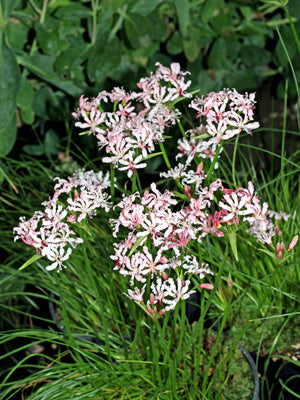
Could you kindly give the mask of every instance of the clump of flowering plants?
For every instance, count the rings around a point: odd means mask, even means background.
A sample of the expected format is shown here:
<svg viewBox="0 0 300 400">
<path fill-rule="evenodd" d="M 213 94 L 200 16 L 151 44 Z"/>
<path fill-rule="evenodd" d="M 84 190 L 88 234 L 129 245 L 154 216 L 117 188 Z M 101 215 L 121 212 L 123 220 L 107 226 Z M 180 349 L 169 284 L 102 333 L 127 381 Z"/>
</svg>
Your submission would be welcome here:
<svg viewBox="0 0 300 400">
<path fill-rule="evenodd" d="M 268 203 L 262 201 L 256 192 L 253 183 L 249 181 L 247 187 L 228 188 L 215 174 L 224 141 L 245 132 L 249 134 L 260 125 L 254 120 L 255 94 L 240 94 L 235 90 L 226 89 L 200 97 L 195 97 L 188 91 L 192 81 L 186 79 L 190 73 L 182 71 L 179 64 L 175 63 L 168 68 L 157 63 L 157 70 L 149 76 L 138 81 L 138 91 L 127 92 L 122 88 L 115 88 L 110 92 L 102 91 L 94 99 L 80 98 L 78 109 L 74 111 L 75 125 L 97 138 L 99 150 L 105 154 L 102 158 L 103 165 L 110 164 L 110 172 L 79 171 L 67 180 L 57 178 L 53 196 L 45 205 L 44 211 L 38 211 L 27 222 L 23 217 L 19 225 L 14 229 L 17 239 L 21 238 L 25 243 L 34 246 L 39 256 L 44 256 L 52 263 L 46 268 L 61 270 L 75 246 L 83 241 L 71 228 L 76 225 L 83 226 L 85 220 L 94 216 L 99 208 L 110 211 L 109 222 L 112 228 L 114 253 L 110 256 L 115 265 L 114 270 L 128 278 L 128 290 L 126 296 L 136 302 L 154 319 L 174 309 L 180 301 L 188 299 L 195 290 L 213 290 L 213 276 L 215 272 L 202 258 L 201 248 L 205 237 L 228 237 L 234 256 L 238 259 L 236 239 L 236 232 L 242 225 L 262 243 L 271 246 L 279 259 L 284 259 L 296 244 L 297 237 L 293 238 L 285 254 L 283 242 L 273 243 L 275 235 L 280 235 L 278 224 L 272 220 L 287 219 L 289 215 L 269 210 Z M 178 190 L 160 190 L 158 181 L 143 189 L 137 172 L 147 167 L 147 161 L 154 156 L 163 156 L 168 172 L 161 172 L 160 178 Z M 196 114 L 198 126 L 186 131 L 181 123 L 181 113 L 176 107 L 177 102 L 190 101 L 189 106 Z M 165 147 L 168 129 L 177 124 L 182 136 L 178 141 L 178 153 L 171 164 Z M 115 169 L 126 172 L 132 183 L 132 189 L 130 195 L 115 178 Z M 122 197 L 117 200 L 115 193 L 116 188 L 123 192 Z M 110 195 L 106 192 L 110 186 Z"/>
</svg>

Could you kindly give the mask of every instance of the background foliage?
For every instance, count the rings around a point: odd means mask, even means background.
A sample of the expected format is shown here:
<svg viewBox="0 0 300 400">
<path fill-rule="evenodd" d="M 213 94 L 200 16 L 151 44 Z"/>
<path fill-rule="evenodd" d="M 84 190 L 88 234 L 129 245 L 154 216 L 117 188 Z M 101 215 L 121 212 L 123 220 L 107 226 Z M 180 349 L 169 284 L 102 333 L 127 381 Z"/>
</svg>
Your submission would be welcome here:
<svg viewBox="0 0 300 400">
<path fill-rule="evenodd" d="M 269 75 L 274 77 L 278 95 L 283 96 L 284 89 L 283 80 L 291 75 L 287 59 L 275 28 L 279 28 L 294 66 L 296 75 L 300 76 L 300 58 L 289 22 L 281 5 L 285 1 L 274 1 L 266 3 L 256 0 L 151 0 L 78 0 L 0 0 L 0 68 L 1 72 L 0 107 L 1 126 L 0 135 L 0 157 L 9 154 L 17 140 L 17 126 L 19 131 L 16 153 L 23 152 L 36 156 L 45 155 L 49 158 L 57 154 L 71 124 L 70 111 L 81 94 L 92 96 L 102 89 L 116 85 L 124 85 L 128 88 L 134 88 L 138 79 L 148 74 L 157 60 L 166 65 L 179 60 L 182 66 L 192 72 L 194 88 L 201 88 L 201 93 L 233 86 L 238 90 L 256 90 Z M 296 18 L 300 13 L 300 3 L 296 0 L 290 0 L 287 6 L 296 31 L 300 33 L 300 23 Z M 295 85 L 289 85 L 289 97 L 296 94 Z"/>
</svg>

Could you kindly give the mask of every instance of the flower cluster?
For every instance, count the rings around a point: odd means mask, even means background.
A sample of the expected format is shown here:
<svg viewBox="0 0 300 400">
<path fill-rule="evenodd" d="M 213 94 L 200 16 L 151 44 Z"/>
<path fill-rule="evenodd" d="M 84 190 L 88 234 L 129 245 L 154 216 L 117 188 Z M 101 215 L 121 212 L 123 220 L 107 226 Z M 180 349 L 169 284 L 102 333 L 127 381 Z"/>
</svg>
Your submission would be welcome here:
<svg viewBox="0 0 300 400">
<path fill-rule="evenodd" d="M 34 247 L 38 253 L 45 257 L 53 263 L 45 268 L 51 270 L 58 268 L 59 272 L 63 266 L 63 262 L 69 258 L 73 248 L 84 241 L 69 227 L 80 222 L 87 217 L 91 218 L 96 214 L 96 210 L 100 207 L 108 211 L 111 207 L 108 194 L 104 191 L 110 184 L 108 172 L 104 177 L 102 172 L 86 171 L 78 170 L 72 177 L 67 180 L 56 178 L 54 179 L 58 181 L 54 187 L 55 191 L 53 197 L 46 202 L 42 203 L 45 207 L 43 211 L 36 211 L 30 219 L 27 220 L 21 216 L 19 226 L 14 228 L 15 240 L 22 239 L 25 243 Z M 64 193 L 66 198 L 65 203 L 62 199 Z M 67 202 L 67 206 L 63 205 Z"/>
<path fill-rule="evenodd" d="M 181 208 L 173 193 L 168 191 L 161 193 L 153 182 L 150 191 L 145 191 L 142 196 L 137 192 L 129 196 L 125 196 L 115 207 L 121 208 L 120 217 L 109 221 L 114 228 L 113 236 L 117 237 L 126 228 L 127 236 L 114 244 L 115 252 L 111 257 L 115 263 L 115 268 L 120 274 L 130 277 L 130 286 L 135 286 L 135 290 L 129 289 L 127 294 L 129 298 L 136 300 L 147 308 L 150 313 L 161 314 L 166 311 L 173 310 L 180 299 L 187 299 L 194 291 L 192 285 L 211 289 L 213 285 L 197 282 L 212 273 L 207 264 L 200 264 L 192 246 L 196 242 L 202 243 L 203 238 L 208 235 L 223 237 L 233 226 L 236 230 L 241 221 L 248 221 L 254 233 L 254 221 L 266 226 L 270 222 L 266 214 L 268 203 L 261 204 L 261 199 L 255 192 L 252 182 L 248 183 L 248 188 L 240 188 L 233 190 L 225 188 L 219 178 L 207 188 L 201 182 L 206 178 L 199 167 L 196 172 L 190 171 L 182 175 L 182 181 L 186 181 L 191 185 L 187 193 L 194 193 L 193 197 L 189 196 L 189 204 Z M 145 292 L 146 284 L 150 282 L 151 293 Z M 212 212 L 216 207 L 216 202 L 219 207 L 217 211 Z"/>
<path fill-rule="evenodd" d="M 154 318 L 174 309 L 181 299 L 188 299 L 196 289 L 212 289 L 211 276 L 213 272 L 207 263 L 202 261 L 200 249 L 206 236 L 219 237 L 235 234 L 242 223 L 248 225 L 248 232 L 253 235 L 262 243 L 272 245 L 273 236 L 280 234 L 278 226 L 271 219 L 288 219 L 288 215 L 269 210 L 268 203 L 261 201 L 250 180 L 247 188 L 226 189 L 221 179 L 212 180 L 213 167 L 217 167 L 217 159 L 221 153 L 223 142 L 243 132 L 250 133 L 260 125 L 254 121 L 255 93 L 241 95 L 233 88 L 193 99 L 188 91 L 192 81 L 185 79 L 190 72 L 183 72 L 178 63 L 172 63 L 169 69 L 158 62 L 156 72 L 138 82 L 138 90 L 128 93 L 122 88 L 114 88 L 111 92 L 103 91 L 90 100 L 81 95 L 78 108 L 73 114 L 76 126 L 97 137 L 99 149 L 106 151 L 102 161 L 126 173 L 132 181 L 132 194 L 124 195 L 113 208 L 105 189 L 110 186 L 109 174 L 79 171 L 67 180 L 56 178 L 55 193 L 45 205 L 44 211 L 38 211 L 27 222 L 23 216 L 18 227 L 14 229 L 17 238 L 35 247 L 37 252 L 52 262 L 46 269 L 61 269 L 76 245 L 83 242 L 69 227 L 93 217 L 100 206 L 106 211 L 120 209 L 116 218 L 108 220 L 113 229 L 114 251 L 111 257 L 118 272 L 129 279 L 129 287 L 126 296 L 136 301 Z M 166 180 L 174 179 L 181 192 L 160 191 L 154 181 L 149 189 L 137 191 L 137 170 L 146 167 L 146 160 L 152 156 L 158 143 L 169 170 L 159 175 Z M 178 141 L 177 165 L 172 168 L 164 146 L 166 129 L 177 123 L 183 136 Z M 196 112 L 201 124 L 194 129 L 185 131 L 180 122 L 181 113 L 174 106 L 183 99 L 190 101 L 189 107 Z M 278 242 L 276 246 L 277 255 L 281 259 L 285 244 Z M 207 174 L 204 170 L 208 160 L 212 163 Z M 296 236 L 289 245 L 290 251 L 297 241 Z"/>
<path fill-rule="evenodd" d="M 155 150 L 155 145 L 164 141 L 163 135 L 166 128 L 176 123 L 176 119 L 179 115 L 178 110 L 174 109 L 173 104 L 178 98 L 191 97 L 187 90 L 192 81 L 185 82 L 184 77 L 187 73 L 181 71 L 179 64 L 173 63 L 169 69 L 158 63 L 156 73 L 147 78 L 141 79 L 137 86 L 142 91 L 126 93 L 123 88 L 116 88 L 110 93 L 104 91 L 100 92 L 96 98 L 89 100 L 81 96 L 79 103 L 79 108 L 73 113 L 73 117 L 78 120 L 74 125 L 80 128 L 86 129 L 98 139 L 98 145 L 99 149 L 105 148 L 107 155 L 101 160 L 105 163 L 110 163 L 122 171 L 127 171 L 128 177 L 132 176 L 137 169 L 146 167 L 145 159 Z M 105 111 L 106 107 L 110 110 Z"/>
</svg>

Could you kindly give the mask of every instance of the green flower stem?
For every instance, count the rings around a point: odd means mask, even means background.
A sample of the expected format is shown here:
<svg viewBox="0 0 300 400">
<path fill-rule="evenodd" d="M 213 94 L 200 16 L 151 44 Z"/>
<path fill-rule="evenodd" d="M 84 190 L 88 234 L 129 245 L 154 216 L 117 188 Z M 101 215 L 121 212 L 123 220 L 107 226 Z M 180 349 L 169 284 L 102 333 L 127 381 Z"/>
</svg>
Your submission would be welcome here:
<svg viewBox="0 0 300 400">
<path fill-rule="evenodd" d="M 92 28 L 91 43 L 94 44 L 95 44 L 97 35 L 97 10 L 99 5 L 99 1 L 97 0 L 92 0 Z"/>
<path fill-rule="evenodd" d="M 218 148 L 217 149 L 215 156 L 209 170 L 207 174 L 207 178 L 205 178 L 209 181 L 211 177 L 212 173 L 214 169 L 214 167 L 218 159 L 218 156 L 220 152 L 223 145 L 224 140 L 221 140 L 221 141 Z"/>
<path fill-rule="evenodd" d="M 135 172 L 131 178 L 132 186 L 132 194 L 136 192 L 137 192 L 138 188 L 137 190 L 137 172 Z"/>
<path fill-rule="evenodd" d="M 166 152 L 164 146 L 162 142 L 159 143 L 161 151 L 163 155 L 163 157 L 168 169 L 170 170 L 172 168 Z"/>
<path fill-rule="evenodd" d="M 187 140 L 187 136 L 180 120 L 177 120 L 177 124 L 183 137 L 185 137 Z"/>
<path fill-rule="evenodd" d="M 236 137 L 235 142 L 233 154 L 232 163 L 232 174 L 233 184 L 235 187 L 237 186 L 235 174 L 235 166 L 237 151 L 238 144 L 239 138 L 239 133 Z"/>
<path fill-rule="evenodd" d="M 111 185 L 110 189 L 111 193 L 111 201 L 114 202 L 115 192 L 114 179 L 115 181 L 115 170 L 113 164 L 110 164 L 110 181 Z"/>
</svg>

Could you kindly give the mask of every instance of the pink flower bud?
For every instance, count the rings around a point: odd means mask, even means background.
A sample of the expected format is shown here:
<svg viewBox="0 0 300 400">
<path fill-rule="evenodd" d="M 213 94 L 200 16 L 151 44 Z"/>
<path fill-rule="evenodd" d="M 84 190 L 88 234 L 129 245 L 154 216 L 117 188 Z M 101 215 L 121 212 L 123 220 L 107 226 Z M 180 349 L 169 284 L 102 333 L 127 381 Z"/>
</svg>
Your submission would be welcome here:
<svg viewBox="0 0 300 400">
<path fill-rule="evenodd" d="M 298 235 L 296 235 L 292 240 L 288 247 L 289 250 L 292 250 L 297 243 L 298 239 Z"/>
<path fill-rule="evenodd" d="M 185 287 L 186 286 L 186 282 L 184 281 L 182 281 L 182 287 Z"/>
<path fill-rule="evenodd" d="M 159 261 L 160 263 L 164 264 L 168 262 L 168 258 L 164 256 L 160 258 Z"/>
<path fill-rule="evenodd" d="M 157 307 L 155 305 L 153 309 L 155 314 L 157 314 Z"/>
<path fill-rule="evenodd" d="M 191 187 L 187 185 L 185 185 L 184 188 L 184 190 L 186 194 L 190 199 L 191 197 Z"/>
<path fill-rule="evenodd" d="M 153 312 L 149 304 L 146 305 L 148 306 L 146 306 L 149 313 L 152 314 Z"/>
<path fill-rule="evenodd" d="M 278 258 L 281 259 L 282 257 L 282 251 L 279 251 L 278 254 Z"/>
<path fill-rule="evenodd" d="M 166 311 L 165 309 L 161 309 L 159 312 L 159 315 L 163 315 Z"/>
<path fill-rule="evenodd" d="M 79 198 L 79 194 L 77 190 L 75 188 L 74 193 L 74 198 L 77 199 Z"/>
<path fill-rule="evenodd" d="M 196 171 L 196 175 L 201 175 L 201 173 L 203 169 L 203 163 L 201 162 L 197 167 Z"/>
<path fill-rule="evenodd" d="M 168 276 L 166 272 L 164 271 L 163 270 L 162 276 L 165 281 L 168 280 Z"/>
<path fill-rule="evenodd" d="M 213 285 L 208 283 L 203 283 L 205 284 L 200 284 L 199 287 L 204 289 L 213 290 L 214 285 L 213 287 Z"/>
<path fill-rule="evenodd" d="M 74 223 L 76 223 L 76 215 L 75 214 L 71 214 L 67 219 L 67 223 L 68 222 L 73 224 Z"/>
<path fill-rule="evenodd" d="M 154 304 L 155 300 L 155 298 L 153 293 L 151 293 L 150 296 L 150 304 Z"/>
<path fill-rule="evenodd" d="M 282 253 L 284 249 L 284 243 L 282 242 L 280 243 L 279 241 L 276 245 L 276 253 L 279 254 L 281 252 Z"/>
</svg>

